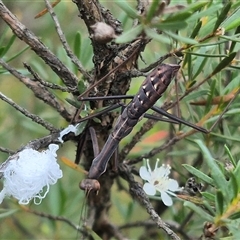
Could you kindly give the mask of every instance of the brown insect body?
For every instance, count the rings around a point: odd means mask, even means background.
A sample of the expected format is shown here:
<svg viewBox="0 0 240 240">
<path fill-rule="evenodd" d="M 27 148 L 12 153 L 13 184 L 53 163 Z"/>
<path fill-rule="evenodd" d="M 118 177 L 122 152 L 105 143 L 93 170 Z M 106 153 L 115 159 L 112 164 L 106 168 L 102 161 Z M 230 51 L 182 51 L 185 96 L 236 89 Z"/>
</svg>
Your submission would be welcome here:
<svg viewBox="0 0 240 240">
<path fill-rule="evenodd" d="M 102 150 L 99 154 L 93 161 L 90 169 L 88 175 L 88 179 L 98 179 L 106 170 L 107 164 L 109 160 L 118 146 L 119 142 L 130 133 L 141 117 L 147 110 L 151 108 L 162 95 L 165 91 L 173 78 L 179 70 L 180 66 L 175 64 L 162 64 L 155 69 L 155 70 L 151 72 L 142 84 L 139 91 L 135 96 L 132 101 L 128 104 L 121 115 L 117 119 L 115 127 L 112 132 L 109 136 Z M 87 179 L 82 181 L 81 186 L 82 189 L 86 189 L 88 188 L 83 186 Z"/>
</svg>

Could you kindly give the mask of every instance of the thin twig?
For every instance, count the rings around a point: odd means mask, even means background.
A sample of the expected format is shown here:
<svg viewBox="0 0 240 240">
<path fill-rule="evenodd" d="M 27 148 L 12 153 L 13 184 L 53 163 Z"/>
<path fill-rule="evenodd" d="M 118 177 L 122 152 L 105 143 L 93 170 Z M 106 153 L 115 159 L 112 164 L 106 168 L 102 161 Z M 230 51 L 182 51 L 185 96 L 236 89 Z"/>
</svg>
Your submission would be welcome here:
<svg viewBox="0 0 240 240">
<path fill-rule="evenodd" d="M 0 147 L 0 151 L 6 153 L 10 154 L 10 155 L 14 154 L 14 151 L 11 150 L 3 147 Z"/>
<path fill-rule="evenodd" d="M 72 89 L 64 87 L 61 86 L 56 84 L 44 81 L 39 75 L 39 74 L 34 71 L 30 65 L 28 65 L 25 61 L 23 64 L 26 69 L 27 67 L 27 69 L 33 76 L 35 81 L 38 81 L 42 85 L 49 88 L 56 90 L 59 90 L 63 92 L 71 92 L 75 90 L 73 89 Z"/>
<path fill-rule="evenodd" d="M 27 212 L 31 213 L 35 215 L 49 219 L 49 220 L 60 221 L 67 223 L 67 224 L 76 230 L 81 233 L 85 233 L 84 232 L 81 228 L 81 227 L 75 224 L 67 218 L 60 216 L 56 216 L 49 214 L 32 210 L 26 207 L 22 207 L 23 210 Z"/>
<path fill-rule="evenodd" d="M 120 67 L 124 66 L 134 55 L 138 52 L 141 47 L 141 40 L 136 40 L 139 41 L 139 45 L 137 45 L 137 46 L 130 55 L 131 56 L 128 56 L 126 60 L 125 60 L 119 64 L 114 68 L 110 71 L 104 76 L 90 87 L 84 92 L 80 95 L 78 97 L 79 100 L 88 93 L 95 87 L 104 81 L 109 76 L 113 73 L 117 71 Z"/>
<path fill-rule="evenodd" d="M 57 74 L 67 87 L 73 88 L 77 88 L 77 84 L 78 80 L 77 76 L 70 71 L 45 45 L 37 38 L 35 34 L 31 31 L 17 19 L 17 17 L 5 6 L 1 0 L 0 1 L 0 16 L 9 26 L 17 37 L 31 47 L 32 50 L 41 58 L 45 61 L 48 66 L 50 66 L 53 71 Z"/>
<path fill-rule="evenodd" d="M 69 44 L 68 44 L 65 36 L 61 28 L 60 24 L 56 15 L 54 11 L 53 12 L 53 8 L 51 5 L 48 0 L 45 0 L 45 1 L 48 11 L 50 14 L 53 20 L 59 37 L 64 49 L 71 60 L 77 67 L 79 71 L 83 74 L 84 78 L 89 79 L 91 79 L 91 77 L 88 73 L 84 68 L 82 64 L 76 56 L 72 51 L 70 48 Z"/>
<path fill-rule="evenodd" d="M 27 110 L 25 108 L 21 107 L 9 98 L 5 96 L 5 95 L 0 92 L 0 98 L 7 103 L 13 107 L 18 111 L 22 113 L 24 115 L 29 118 L 36 123 L 41 125 L 51 132 L 56 132 L 57 130 L 53 125 L 45 121 L 37 115 L 31 113 Z"/>
<path fill-rule="evenodd" d="M 15 69 L 13 68 L 5 62 L 0 58 L 0 64 L 14 76 L 27 86 L 28 88 L 32 90 L 35 96 L 43 101 L 52 107 L 57 111 L 61 114 L 60 115 L 68 121 L 70 121 L 71 117 L 70 113 L 60 104 L 56 98 L 52 93 L 48 91 L 48 89 L 38 82 L 33 81 L 29 78 L 25 76 Z"/>
</svg>

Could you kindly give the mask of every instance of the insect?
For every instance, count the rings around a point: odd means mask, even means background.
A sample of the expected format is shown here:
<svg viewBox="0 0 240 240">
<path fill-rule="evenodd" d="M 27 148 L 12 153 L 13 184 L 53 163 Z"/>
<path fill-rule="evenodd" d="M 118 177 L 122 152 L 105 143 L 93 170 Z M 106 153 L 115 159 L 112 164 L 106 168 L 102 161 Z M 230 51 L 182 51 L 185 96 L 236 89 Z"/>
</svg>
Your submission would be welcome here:
<svg viewBox="0 0 240 240">
<path fill-rule="evenodd" d="M 83 180 L 80 184 L 80 188 L 84 190 L 94 190 L 98 191 L 100 185 L 96 183 L 97 179 L 105 172 L 109 160 L 115 151 L 118 146 L 119 142 L 131 132 L 134 126 L 138 123 L 139 119 L 143 116 L 145 112 L 151 108 L 163 115 L 180 122 L 204 133 L 209 133 L 205 129 L 190 123 L 176 117 L 166 112 L 162 109 L 154 107 L 153 106 L 166 90 L 171 81 L 176 75 L 180 67 L 179 65 L 175 64 L 161 64 L 153 71 L 149 74 L 142 84 L 138 92 L 131 101 L 126 107 L 118 118 L 115 126 L 113 130 L 109 136 L 101 152 L 97 155 L 93 161 L 88 174 L 87 179 Z"/>
<path fill-rule="evenodd" d="M 185 185 L 185 189 L 187 193 L 191 196 L 195 196 L 199 194 L 202 190 L 204 186 L 202 183 L 198 183 L 195 178 L 196 177 L 192 177 L 188 179 Z"/>
</svg>

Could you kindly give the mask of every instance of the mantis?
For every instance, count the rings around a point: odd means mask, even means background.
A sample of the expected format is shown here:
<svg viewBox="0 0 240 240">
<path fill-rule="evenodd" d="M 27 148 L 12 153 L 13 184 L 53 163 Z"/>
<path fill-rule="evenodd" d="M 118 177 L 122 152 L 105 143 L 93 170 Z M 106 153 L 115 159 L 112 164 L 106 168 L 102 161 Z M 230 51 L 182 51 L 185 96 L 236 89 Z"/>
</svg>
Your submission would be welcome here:
<svg viewBox="0 0 240 240">
<path fill-rule="evenodd" d="M 111 157 L 115 151 L 118 146 L 119 142 L 131 132 L 134 127 L 145 113 L 151 108 L 163 115 L 167 116 L 167 117 L 180 122 L 195 129 L 204 133 L 209 133 L 206 129 L 195 125 L 178 118 L 166 112 L 162 109 L 153 106 L 166 90 L 180 68 L 180 66 L 176 64 L 161 64 L 154 70 L 149 74 L 142 84 L 138 92 L 134 97 L 130 103 L 126 106 L 122 113 L 118 118 L 114 127 L 101 151 L 95 158 L 93 161 L 86 179 L 83 180 L 80 184 L 80 188 L 84 190 L 97 190 L 101 187 L 97 180 L 106 170 L 107 165 Z"/>
</svg>

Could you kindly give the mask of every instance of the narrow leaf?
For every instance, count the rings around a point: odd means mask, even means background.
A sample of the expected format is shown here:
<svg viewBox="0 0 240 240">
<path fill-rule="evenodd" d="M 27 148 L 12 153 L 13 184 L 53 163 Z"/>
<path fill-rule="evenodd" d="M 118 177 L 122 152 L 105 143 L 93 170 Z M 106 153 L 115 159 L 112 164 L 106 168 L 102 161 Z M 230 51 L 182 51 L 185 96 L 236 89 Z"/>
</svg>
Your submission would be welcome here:
<svg viewBox="0 0 240 240">
<path fill-rule="evenodd" d="M 76 58 L 80 59 L 81 49 L 81 33 L 79 32 L 77 32 L 75 36 L 74 43 L 74 48 L 73 46 L 74 54 L 78 57 Z"/>
<path fill-rule="evenodd" d="M 187 6 L 188 7 L 184 10 L 186 11 L 190 11 L 194 12 L 199 10 L 203 7 L 209 3 L 209 1 L 198 1 L 196 2 L 191 4 Z"/>
<path fill-rule="evenodd" d="M 4 48 L 4 49 L 1 54 L 0 57 L 4 56 L 8 51 L 14 42 L 16 38 L 16 37 L 17 36 L 13 35 L 8 42 L 8 43 Z"/>
<path fill-rule="evenodd" d="M 204 206 L 212 216 L 215 216 L 216 214 L 215 207 L 212 205 L 210 205 L 209 201 L 204 200 L 203 203 Z"/>
<path fill-rule="evenodd" d="M 151 25 L 154 27 L 158 28 L 160 30 L 170 30 L 174 31 L 175 30 L 179 30 L 187 27 L 187 23 L 185 21 L 181 21 L 167 22 L 164 21 L 162 22 Z"/>
<path fill-rule="evenodd" d="M 28 46 L 26 47 L 25 48 L 18 52 L 7 60 L 6 62 L 8 62 L 8 63 L 19 56 L 20 55 L 31 47 Z"/>
<path fill-rule="evenodd" d="M 240 161 L 238 161 L 237 165 L 233 172 L 235 176 L 240 176 Z M 237 177 L 237 183 L 239 187 L 240 185 L 240 177 Z"/>
<path fill-rule="evenodd" d="M 212 75 L 214 75 L 219 72 L 230 64 L 235 57 L 236 56 L 236 52 L 233 52 L 228 55 L 230 56 L 225 57 L 217 66 L 212 73 Z"/>
<path fill-rule="evenodd" d="M 197 177 L 203 181 L 211 185 L 213 185 L 213 181 L 214 182 L 212 178 L 200 171 L 192 166 L 187 164 L 183 164 L 183 167 L 193 175 Z"/>
<path fill-rule="evenodd" d="M 8 210 L 7 208 L 7 210 L 3 209 L 1 209 L 0 218 L 0 219 L 3 218 L 8 217 L 18 211 L 17 209 Z"/>
<path fill-rule="evenodd" d="M 231 44 L 229 51 L 230 52 L 232 52 L 234 49 L 236 45 L 236 41 L 232 41 Z M 240 26 L 238 26 L 234 34 L 235 35 L 239 34 L 240 32 Z"/>
<path fill-rule="evenodd" d="M 239 187 L 238 185 L 237 178 L 240 176 L 237 176 L 231 172 L 229 172 L 230 176 L 231 176 L 230 179 L 228 186 L 229 184 L 229 191 L 231 195 L 230 198 L 230 200 L 232 200 L 237 197 L 239 191 Z"/>
<path fill-rule="evenodd" d="M 84 122 L 80 122 L 77 127 L 77 130 L 75 134 L 77 136 L 81 134 L 84 130 L 86 127 L 88 121 L 82 121 Z"/>
<path fill-rule="evenodd" d="M 129 5 L 128 2 L 129 1 L 123 0 L 119 1 L 116 2 L 116 3 L 129 17 L 133 19 L 139 18 L 139 16 L 136 10 Z"/>
<path fill-rule="evenodd" d="M 227 16 L 228 13 L 231 7 L 232 3 L 230 2 L 228 2 L 224 7 L 221 12 L 217 19 L 217 20 L 213 29 L 213 31 L 214 33 L 217 29 Z"/>
<path fill-rule="evenodd" d="M 213 222 L 214 220 L 214 218 L 205 211 L 200 207 L 199 207 L 194 204 L 190 202 L 184 202 L 184 206 L 189 208 L 198 214 L 201 218 L 207 220 L 205 221 Z"/>
<path fill-rule="evenodd" d="M 230 218 L 231 219 L 240 219 L 240 211 L 238 212 L 237 212 L 231 215 Z"/>
<path fill-rule="evenodd" d="M 215 197 L 212 193 L 206 192 L 201 192 L 201 195 L 207 200 L 211 202 L 214 202 L 215 201 Z"/>
<path fill-rule="evenodd" d="M 155 31 L 149 28 L 148 28 L 144 30 L 146 31 L 145 32 L 147 36 L 161 43 L 170 44 L 171 41 L 170 38 L 167 37 L 162 34 L 159 34 Z"/>
<path fill-rule="evenodd" d="M 209 18 L 209 16 L 213 16 L 218 10 L 222 8 L 222 3 L 214 3 L 216 4 L 211 4 L 213 5 L 207 8 L 202 9 L 201 11 L 197 12 L 191 16 L 188 20 L 189 21 L 198 21 L 199 19 L 207 17 L 210 21 L 214 19 L 214 24 L 215 23 L 217 18 L 213 18 L 213 19 Z M 204 29 L 206 26 L 207 25 L 204 25 Z M 210 28 L 213 28 L 213 24 L 212 27 Z"/>
<path fill-rule="evenodd" d="M 76 109 L 80 108 L 82 103 L 76 100 L 71 100 L 73 99 L 66 98 L 65 100 L 70 104 L 76 108 L 78 108 Z"/>
<path fill-rule="evenodd" d="M 240 21 L 239 14 L 240 16 L 240 8 L 237 8 L 223 23 L 222 21 L 221 27 L 222 27 L 227 31 L 235 27 L 232 26 L 236 25 L 234 26 L 236 27 L 237 26 L 240 24 L 236 24 Z"/>
<path fill-rule="evenodd" d="M 80 95 L 84 92 L 85 92 L 87 88 L 83 80 L 79 80 L 81 81 L 78 81 L 78 90 Z"/>
<path fill-rule="evenodd" d="M 183 11 L 180 12 L 180 11 L 172 16 L 168 17 L 166 20 L 166 22 L 173 22 L 186 20 L 188 18 L 192 15 L 192 12 L 191 11 L 187 11 L 183 10 Z"/>
<path fill-rule="evenodd" d="M 191 35 L 190 34 L 190 38 L 194 39 L 197 35 L 198 34 L 200 29 L 201 29 L 202 23 L 202 21 L 199 21 L 195 27 Z"/>
<path fill-rule="evenodd" d="M 220 169 L 216 162 L 216 161 L 211 155 L 209 151 L 206 146 L 205 146 L 201 140 L 195 140 L 196 144 L 197 143 L 201 150 L 204 156 L 204 158 L 208 166 L 211 171 L 211 175 L 213 179 L 216 186 L 227 196 L 228 194 L 227 182 L 223 173 Z"/>
<path fill-rule="evenodd" d="M 224 204 L 224 199 L 223 195 L 221 191 L 217 191 L 216 194 L 215 198 L 216 210 L 218 216 L 221 216 L 223 214 Z"/>
<path fill-rule="evenodd" d="M 82 168 L 77 164 L 73 162 L 69 159 L 63 156 L 59 158 L 61 159 L 61 161 L 66 165 L 71 168 L 77 171 L 82 173 L 87 174 L 87 171 Z"/>
<path fill-rule="evenodd" d="M 236 19 L 227 26 L 226 25 L 225 31 L 229 31 L 230 30 L 238 27 L 239 25 L 240 27 L 240 18 L 239 18 L 237 19 Z"/>
<path fill-rule="evenodd" d="M 160 0 L 156 0 L 152 1 L 152 2 L 147 13 L 146 20 L 148 22 L 152 21 L 151 20 L 155 15 L 155 14 L 157 11 L 159 7 L 159 4 Z"/>
<path fill-rule="evenodd" d="M 189 44 L 194 44 L 192 45 L 199 43 L 195 40 L 187 37 L 184 37 L 169 31 L 165 31 L 167 32 L 163 32 L 166 34 L 174 39 L 175 39 L 181 42 Z"/>
<path fill-rule="evenodd" d="M 116 38 L 115 42 L 118 43 L 124 43 L 132 41 L 134 39 L 142 32 L 143 28 L 141 25 L 138 25 L 137 27 L 129 29 L 129 30 L 123 33 L 123 34 Z"/>
<path fill-rule="evenodd" d="M 229 157 L 229 159 L 233 165 L 235 169 L 237 165 L 237 164 L 230 151 L 226 144 L 224 146 L 225 150 Z"/>
</svg>

